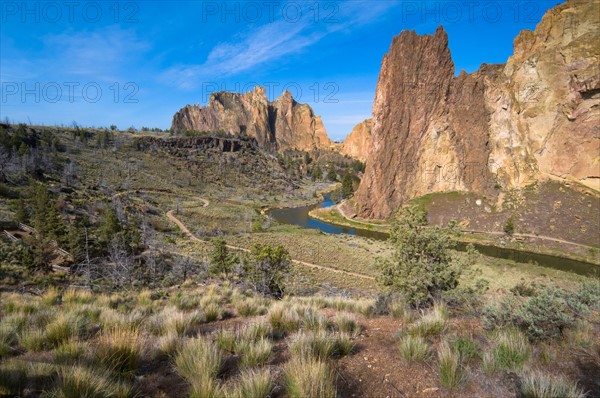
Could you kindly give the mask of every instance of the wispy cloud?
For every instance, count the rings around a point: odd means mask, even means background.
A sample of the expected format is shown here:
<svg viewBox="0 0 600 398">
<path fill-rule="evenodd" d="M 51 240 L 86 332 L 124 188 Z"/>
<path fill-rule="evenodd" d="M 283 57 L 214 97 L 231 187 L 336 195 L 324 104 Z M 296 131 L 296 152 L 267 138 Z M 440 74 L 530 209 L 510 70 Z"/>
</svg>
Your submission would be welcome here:
<svg viewBox="0 0 600 398">
<path fill-rule="evenodd" d="M 297 54 L 320 41 L 326 36 L 339 31 L 373 22 L 382 16 L 389 8 L 394 7 L 397 3 L 393 1 L 365 2 L 343 2 L 334 16 L 338 23 L 314 22 L 314 14 L 304 13 L 310 16 L 293 23 L 281 19 L 259 26 L 240 37 L 235 41 L 218 43 L 209 53 L 205 61 L 201 64 L 188 64 L 172 67 L 163 74 L 163 81 L 170 85 L 174 85 L 183 89 L 192 89 L 197 87 L 201 81 L 217 76 L 220 78 L 233 76 L 240 73 L 249 71 L 256 67 L 270 63 L 274 64 L 284 57 Z"/>
</svg>

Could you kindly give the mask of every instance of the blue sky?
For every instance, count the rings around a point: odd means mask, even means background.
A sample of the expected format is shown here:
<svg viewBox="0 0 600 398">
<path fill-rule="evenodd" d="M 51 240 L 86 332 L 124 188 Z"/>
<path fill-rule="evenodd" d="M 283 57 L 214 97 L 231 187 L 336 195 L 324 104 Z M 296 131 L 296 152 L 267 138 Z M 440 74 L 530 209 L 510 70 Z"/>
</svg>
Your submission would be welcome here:
<svg viewBox="0 0 600 398">
<path fill-rule="evenodd" d="M 331 139 L 342 140 L 355 124 L 370 116 L 381 60 L 395 35 L 406 29 L 431 34 L 441 24 L 446 29 L 457 74 L 463 69 L 472 73 L 483 63 L 503 63 L 512 53 L 513 38 L 523 29 L 534 29 L 544 12 L 560 2 L 553 0 L 525 1 L 401 1 L 381 0 L 359 1 L 207 1 L 39 2 L 3 1 L 0 5 L 0 118 L 18 122 L 53 125 L 78 123 L 83 126 L 154 127 L 169 128 L 173 114 L 186 104 L 206 103 L 210 92 L 222 89 L 241 92 L 249 90 L 256 84 L 266 86 L 271 101 L 286 87 L 298 101 L 310 104 L 322 117 Z"/>
</svg>

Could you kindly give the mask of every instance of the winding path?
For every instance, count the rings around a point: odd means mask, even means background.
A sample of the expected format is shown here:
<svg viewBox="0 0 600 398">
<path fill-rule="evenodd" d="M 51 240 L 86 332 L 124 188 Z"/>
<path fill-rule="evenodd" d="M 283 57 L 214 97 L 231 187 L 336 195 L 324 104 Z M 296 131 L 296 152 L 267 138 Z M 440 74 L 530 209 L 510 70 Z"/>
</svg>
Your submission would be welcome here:
<svg viewBox="0 0 600 398">
<path fill-rule="evenodd" d="M 374 281 L 376 279 L 370 276 L 354 272 L 341 270 L 339 269 L 297 260 L 291 259 L 292 263 L 316 269 L 324 270 L 365 279 Z M 209 241 L 197 237 L 187 228 L 183 222 L 174 215 L 175 210 L 170 210 L 166 213 L 166 217 L 177 225 L 180 229 L 190 240 L 203 243 L 209 243 Z M 242 247 L 227 244 L 226 246 L 230 249 L 250 253 L 249 249 Z M 203 208 L 209 205 L 209 201 L 205 199 L 197 197 L 197 199 L 204 202 Z"/>
<path fill-rule="evenodd" d="M 586 249 L 593 249 L 593 247 L 591 246 L 578 243 L 557 238 L 547 236 L 523 233 L 513 233 L 512 236 L 515 237 L 530 238 L 543 240 L 555 242 L 580 247 Z M 340 215 L 348 221 L 361 224 L 368 226 L 383 226 L 388 227 L 392 224 L 373 224 L 350 218 L 344 211 L 342 206 L 345 202 L 341 202 L 335 206 L 335 207 Z M 476 234 L 501 236 L 505 236 L 506 232 L 492 231 L 464 230 L 462 231 L 466 233 Z"/>
</svg>

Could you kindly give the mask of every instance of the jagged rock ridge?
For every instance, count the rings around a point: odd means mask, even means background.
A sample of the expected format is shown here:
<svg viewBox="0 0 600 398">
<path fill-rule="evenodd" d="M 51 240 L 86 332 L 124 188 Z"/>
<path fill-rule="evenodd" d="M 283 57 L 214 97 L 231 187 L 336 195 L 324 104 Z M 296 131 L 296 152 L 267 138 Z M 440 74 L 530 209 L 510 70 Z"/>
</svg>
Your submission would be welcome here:
<svg viewBox="0 0 600 398">
<path fill-rule="evenodd" d="M 220 131 L 237 135 L 242 134 L 255 138 L 261 147 L 280 151 L 288 149 L 307 150 L 332 147 L 333 143 L 328 137 L 320 116 L 315 115 L 310 105 L 297 103 L 292 97 L 289 91 L 284 91 L 282 95 L 273 102 L 269 102 L 264 88 L 256 86 L 254 91 L 243 94 L 228 92 L 219 92 L 211 94 L 209 101 L 206 107 L 187 105 L 174 115 L 171 128 L 176 131 L 183 131 L 188 130 L 213 132 Z"/>
<path fill-rule="evenodd" d="M 600 182 L 599 132 L 600 116 L 600 73 L 597 61 L 600 56 L 600 25 L 597 20 L 600 10 L 600 1 L 574 0 L 558 6 L 546 13 L 534 32 L 524 31 L 515 39 L 514 54 L 505 65 L 483 65 L 476 73 L 455 75 L 446 33 L 441 26 L 433 35 L 420 36 L 407 30 L 394 38 L 388 54 L 384 55 L 373 107 L 372 139 L 366 171 L 356 196 L 360 216 L 374 218 L 388 218 L 403 202 L 431 192 L 458 191 L 492 192 L 494 188 L 510 189 L 523 187 L 533 182 L 547 179 L 574 180 L 593 187 Z"/>
</svg>

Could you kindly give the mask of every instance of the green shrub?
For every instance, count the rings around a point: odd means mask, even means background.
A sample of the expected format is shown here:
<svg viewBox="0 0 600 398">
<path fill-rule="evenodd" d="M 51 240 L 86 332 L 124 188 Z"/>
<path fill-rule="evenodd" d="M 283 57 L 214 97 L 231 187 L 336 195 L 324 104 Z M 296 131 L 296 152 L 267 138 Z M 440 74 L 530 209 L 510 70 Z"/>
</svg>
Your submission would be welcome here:
<svg viewBox="0 0 600 398">
<path fill-rule="evenodd" d="M 471 245 L 467 256 L 455 256 L 452 251 L 456 246 L 456 242 L 452 236 L 454 227 L 447 229 L 428 226 L 426 212 L 418 207 L 414 206 L 401 209 L 398 217 L 393 222 L 389 240 L 394 247 L 394 253 L 390 258 L 378 259 L 376 265 L 380 272 L 378 280 L 381 285 L 389 291 L 400 293 L 412 306 L 419 307 L 427 306 L 442 297 L 442 293 L 448 291 L 456 289 L 459 285 L 459 280 L 463 272 L 470 269 L 475 260 L 475 252 Z"/>
<path fill-rule="evenodd" d="M 483 311 L 483 319 L 484 327 L 491 329 L 498 327 L 516 326 L 525 332 L 530 339 L 535 340 L 554 338 L 562 336 L 564 331 L 575 326 L 578 319 L 586 315 L 598 305 L 596 300 L 600 300 L 600 294 L 597 290 L 598 285 L 594 283 L 581 284 L 579 291 L 570 292 L 560 288 L 546 286 L 536 289 L 536 293 L 532 297 L 526 298 L 518 297 L 510 294 L 503 298 L 499 303 L 486 306 Z"/>
</svg>

